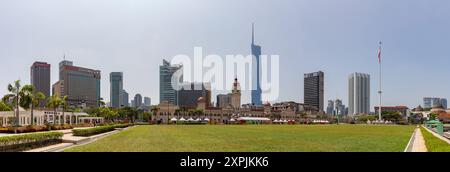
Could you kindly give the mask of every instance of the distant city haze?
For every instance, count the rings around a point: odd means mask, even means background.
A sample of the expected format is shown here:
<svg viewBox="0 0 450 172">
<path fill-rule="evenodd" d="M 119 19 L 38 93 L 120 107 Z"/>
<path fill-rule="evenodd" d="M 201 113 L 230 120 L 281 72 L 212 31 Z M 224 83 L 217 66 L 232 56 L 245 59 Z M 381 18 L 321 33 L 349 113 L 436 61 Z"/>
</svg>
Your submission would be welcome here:
<svg viewBox="0 0 450 172">
<path fill-rule="evenodd" d="M 383 66 L 383 105 L 390 106 L 404 105 L 414 107 L 423 103 L 423 97 L 435 97 L 450 98 L 449 84 L 450 38 L 450 0 L 364 0 L 244 0 L 106 0 L 38 0 L 0 0 L 0 95 L 6 94 L 7 84 L 19 79 L 25 84 L 30 83 L 30 67 L 36 61 L 42 61 L 51 64 L 51 85 L 58 80 L 58 63 L 65 57 L 76 65 L 92 69 L 101 70 L 101 97 L 106 101 L 110 100 L 110 87 L 109 76 L 110 72 L 123 72 L 123 87 L 131 97 L 138 93 L 153 100 L 152 104 L 159 104 L 159 67 L 164 59 L 169 60 L 180 53 L 192 56 L 196 46 L 203 47 L 204 54 L 217 54 L 223 57 L 229 54 L 239 54 L 250 55 L 252 39 L 251 28 L 255 22 L 255 43 L 262 47 L 262 54 L 277 54 L 280 58 L 280 92 L 279 101 L 290 101 L 303 102 L 304 73 L 324 71 L 324 100 L 343 99 L 343 104 L 348 105 L 348 78 L 351 73 L 357 72 L 371 74 L 370 110 L 374 111 L 373 106 L 378 105 L 378 63 L 377 54 L 379 41 L 383 42 L 382 62 Z M 242 92 L 242 103 L 249 103 L 251 99 L 250 92 Z M 229 89 L 222 92 L 213 92 L 213 102 L 217 94 L 229 93 Z"/>
</svg>

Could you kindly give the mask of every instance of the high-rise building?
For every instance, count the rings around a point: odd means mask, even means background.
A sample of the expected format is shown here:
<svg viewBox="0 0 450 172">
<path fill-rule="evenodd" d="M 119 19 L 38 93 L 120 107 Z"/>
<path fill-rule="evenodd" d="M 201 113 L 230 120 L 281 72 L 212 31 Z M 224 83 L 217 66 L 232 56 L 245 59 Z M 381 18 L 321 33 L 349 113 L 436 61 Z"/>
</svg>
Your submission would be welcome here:
<svg viewBox="0 0 450 172">
<path fill-rule="evenodd" d="M 305 74 L 304 75 L 304 102 L 305 104 L 313 107 L 318 109 L 319 111 L 323 111 L 324 109 L 324 73 L 321 71 L 317 72 Z"/>
<path fill-rule="evenodd" d="M 121 107 L 128 107 L 130 106 L 129 101 L 129 96 L 128 92 L 127 92 L 124 90 L 122 90 L 122 102 Z"/>
<path fill-rule="evenodd" d="M 123 73 L 121 72 L 111 72 L 110 75 L 110 99 L 111 107 L 118 108 L 120 108 L 123 103 L 122 104 L 123 98 L 123 93 L 122 95 L 123 87 Z"/>
<path fill-rule="evenodd" d="M 354 73 L 349 76 L 349 102 L 348 106 L 349 106 L 348 114 L 350 115 L 354 115 L 363 113 L 368 114 L 370 111 L 370 76 L 369 74 L 359 73 Z"/>
<path fill-rule="evenodd" d="M 148 106 L 147 107 L 151 106 L 151 98 L 149 97 L 144 97 L 144 106 Z"/>
<path fill-rule="evenodd" d="M 69 106 L 76 106 L 97 107 L 99 106 L 100 96 L 100 89 L 101 73 L 99 70 L 95 70 L 77 66 L 73 66 L 73 62 L 64 60 L 59 65 L 59 79 L 60 85 L 64 85 L 64 91 L 58 94 L 62 96 L 68 96 L 68 102 Z"/>
<path fill-rule="evenodd" d="M 202 97 L 205 101 L 207 106 L 209 106 L 211 102 L 211 88 L 210 83 L 183 83 L 182 85 L 182 89 L 178 91 L 178 103 L 177 105 L 181 107 L 197 107 L 197 102 L 200 97 Z"/>
<path fill-rule="evenodd" d="M 442 106 L 442 108 L 447 109 L 447 99 L 443 98 L 431 97 L 425 97 L 424 99 L 423 97 L 424 107 L 425 108 L 429 108 L 438 107 Z"/>
<path fill-rule="evenodd" d="M 447 109 L 447 99 L 443 98 L 441 98 L 440 102 L 441 106 L 445 109 Z"/>
<path fill-rule="evenodd" d="M 347 111 L 345 105 L 343 105 L 342 100 L 338 99 L 334 100 L 330 100 L 328 101 L 327 112 L 325 112 L 329 115 L 341 115 L 339 116 L 347 115 Z"/>
<path fill-rule="evenodd" d="M 337 99 L 333 102 L 335 102 L 334 106 L 335 110 L 334 109 L 335 113 L 334 111 L 335 116 L 336 114 L 339 115 L 344 116 L 342 115 L 347 115 L 348 111 L 347 113 L 347 109 L 340 99 Z"/>
<path fill-rule="evenodd" d="M 333 115 L 334 109 L 334 101 L 333 100 L 329 100 L 328 103 L 326 113 L 329 115 Z"/>
<path fill-rule="evenodd" d="M 160 66 L 160 102 L 167 101 L 172 104 L 177 104 L 178 101 L 177 92 L 172 85 L 172 79 L 176 71 L 181 70 L 183 66 L 171 66 L 171 65 L 168 61 L 164 60 L 163 61 L 163 65 Z M 180 82 L 184 79 L 180 75 L 179 82 Z"/>
<path fill-rule="evenodd" d="M 135 100 L 131 100 L 131 107 L 136 107 L 135 102 Z"/>
<path fill-rule="evenodd" d="M 62 97 L 62 95 L 65 95 L 64 86 L 64 82 L 62 81 L 57 81 L 56 83 L 52 85 L 52 95 L 55 96 Z"/>
<path fill-rule="evenodd" d="M 218 96 L 217 94 L 216 107 L 225 108 L 230 105 L 231 99 L 231 98 L 230 94 L 219 94 Z"/>
<path fill-rule="evenodd" d="M 51 65 L 47 63 L 43 62 L 34 62 L 30 69 L 30 76 L 31 82 L 30 82 L 35 88 L 35 93 L 39 92 L 43 93 L 46 97 L 46 98 L 50 97 L 50 86 L 51 88 L 50 79 L 50 71 Z M 41 102 L 39 106 L 44 108 L 45 104 L 45 103 Z"/>
<path fill-rule="evenodd" d="M 142 98 L 141 94 L 136 94 L 134 98 L 134 107 L 138 108 L 142 106 Z"/>
<path fill-rule="evenodd" d="M 253 62 L 253 66 L 252 69 L 254 70 L 253 73 L 253 83 L 252 85 L 256 86 L 256 89 L 252 89 L 251 94 L 251 101 L 253 105 L 260 106 L 262 105 L 262 92 L 260 84 L 261 75 L 260 77 L 261 72 L 260 65 L 261 47 L 261 46 L 255 44 L 254 37 L 254 25 L 252 25 L 252 42 L 251 46 L 252 56 L 254 56 L 255 62 Z"/>
</svg>

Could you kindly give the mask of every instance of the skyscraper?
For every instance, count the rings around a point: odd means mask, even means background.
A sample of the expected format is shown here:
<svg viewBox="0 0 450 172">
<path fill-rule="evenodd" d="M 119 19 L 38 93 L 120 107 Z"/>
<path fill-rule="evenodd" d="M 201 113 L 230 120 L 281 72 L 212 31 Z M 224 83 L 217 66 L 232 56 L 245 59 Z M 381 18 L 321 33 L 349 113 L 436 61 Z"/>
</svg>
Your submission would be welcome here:
<svg viewBox="0 0 450 172">
<path fill-rule="evenodd" d="M 368 114 L 370 111 L 370 75 L 368 74 L 358 73 L 354 73 L 349 76 L 349 102 L 348 106 L 349 106 L 348 114 L 350 115 L 354 115 L 364 113 Z"/>
<path fill-rule="evenodd" d="M 335 113 L 333 114 L 337 115 L 336 114 L 341 116 L 346 115 L 347 115 L 347 108 L 346 108 L 344 104 L 343 106 L 342 100 L 338 99 L 335 100 L 335 106 L 334 104 Z"/>
<path fill-rule="evenodd" d="M 60 93 L 55 93 L 64 96 L 68 96 L 68 102 L 69 106 L 77 106 L 98 107 L 100 99 L 100 85 L 101 73 L 99 70 L 95 70 L 81 67 L 73 66 L 73 62 L 64 60 L 59 65 L 59 85 L 63 85 L 63 91 Z"/>
<path fill-rule="evenodd" d="M 144 106 L 148 106 L 147 107 L 151 106 L 151 98 L 149 97 L 144 97 Z"/>
<path fill-rule="evenodd" d="M 423 97 L 424 107 L 425 108 L 429 108 L 438 107 L 442 106 L 442 108 L 447 109 L 447 99 L 443 98 L 431 97 L 425 97 L 424 99 Z"/>
<path fill-rule="evenodd" d="M 200 97 L 203 97 L 206 103 L 206 106 L 209 106 L 211 102 L 211 87 L 210 83 L 183 83 L 183 88 L 177 92 L 178 94 L 178 103 L 177 105 L 181 107 L 195 107 L 197 106 L 197 102 Z"/>
<path fill-rule="evenodd" d="M 251 94 L 252 105 L 253 104 L 257 106 L 261 106 L 262 104 L 262 92 L 260 84 L 260 72 L 261 74 L 260 66 L 261 46 L 257 45 L 255 45 L 254 38 L 254 24 L 252 24 L 252 42 L 251 47 L 252 55 L 254 56 L 255 60 L 255 62 L 253 62 L 253 83 L 254 87 L 256 84 L 256 90 L 252 89 Z"/>
<path fill-rule="evenodd" d="M 447 99 L 443 98 L 440 99 L 440 103 L 442 107 L 442 108 L 447 109 Z"/>
<path fill-rule="evenodd" d="M 134 107 L 138 108 L 142 106 L 142 98 L 141 94 L 136 94 L 134 98 L 134 104 L 135 106 Z"/>
<path fill-rule="evenodd" d="M 46 98 L 50 97 L 50 86 L 51 88 L 50 79 L 50 71 L 51 65 L 44 62 L 34 62 L 30 69 L 30 76 L 31 82 L 30 82 L 35 88 L 35 92 L 42 92 L 46 97 Z M 46 104 L 42 102 L 39 106 L 43 108 Z"/>
<path fill-rule="evenodd" d="M 231 99 L 231 95 L 229 94 L 220 94 L 216 96 L 217 98 L 216 103 L 216 107 L 225 108 L 230 105 Z"/>
<path fill-rule="evenodd" d="M 333 100 L 329 100 L 328 103 L 326 113 L 329 115 L 333 115 L 334 109 L 334 101 Z"/>
<path fill-rule="evenodd" d="M 127 92 L 124 90 L 122 90 L 122 102 L 121 107 L 126 107 L 130 106 L 129 101 L 129 96 L 128 92 Z"/>
<path fill-rule="evenodd" d="M 163 65 L 160 66 L 160 102 L 167 101 L 172 104 L 177 104 L 178 101 L 177 92 L 172 86 L 172 78 L 175 72 L 181 69 L 183 67 L 181 66 L 171 66 L 171 65 L 168 61 L 164 60 L 163 61 Z M 182 77 L 179 79 L 182 80 Z"/>
<path fill-rule="evenodd" d="M 322 111 L 324 110 L 324 73 L 321 71 L 317 72 L 305 74 L 304 75 L 304 103 L 307 105 L 317 108 L 317 110 Z"/>
<path fill-rule="evenodd" d="M 110 99 L 111 107 L 118 108 L 120 108 L 123 103 L 122 104 L 123 98 L 123 93 L 122 95 L 123 87 L 123 73 L 121 72 L 111 72 L 110 75 Z"/>
</svg>

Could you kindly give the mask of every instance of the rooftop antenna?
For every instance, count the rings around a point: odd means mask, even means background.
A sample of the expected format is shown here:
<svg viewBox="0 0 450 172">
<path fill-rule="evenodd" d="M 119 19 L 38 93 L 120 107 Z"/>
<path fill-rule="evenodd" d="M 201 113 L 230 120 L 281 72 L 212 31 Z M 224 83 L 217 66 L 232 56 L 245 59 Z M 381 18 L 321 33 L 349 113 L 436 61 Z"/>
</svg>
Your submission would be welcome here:
<svg viewBox="0 0 450 172">
<path fill-rule="evenodd" d="M 252 44 L 254 44 L 254 23 L 252 23 Z"/>
</svg>

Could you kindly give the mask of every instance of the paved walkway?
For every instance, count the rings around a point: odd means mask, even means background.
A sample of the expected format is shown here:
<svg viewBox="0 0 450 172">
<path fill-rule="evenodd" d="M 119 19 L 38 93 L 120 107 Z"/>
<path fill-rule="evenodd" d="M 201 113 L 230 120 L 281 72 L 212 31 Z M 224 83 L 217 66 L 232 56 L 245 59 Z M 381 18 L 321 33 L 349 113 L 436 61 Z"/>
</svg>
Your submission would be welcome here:
<svg viewBox="0 0 450 172">
<path fill-rule="evenodd" d="M 406 151 L 407 152 L 428 152 L 426 147 L 425 140 L 420 129 L 420 127 L 417 127 L 415 130 L 410 142 Z"/>
<path fill-rule="evenodd" d="M 91 136 L 87 137 L 85 137 L 73 136 L 71 130 L 65 131 L 62 139 L 63 143 L 58 144 L 40 148 L 35 149 L 27 151 L 25 152 L 59 152 L 63 151 L 68 148 L 70 148 L 76 146 L 84 145 L 90 143 L 91 143 L 97 140 L 105 137 L 119 132 L 134 127 L 133 125 L 132 127 L 122 128 L 118 128 L 112 131 Z"/>
</svg>

